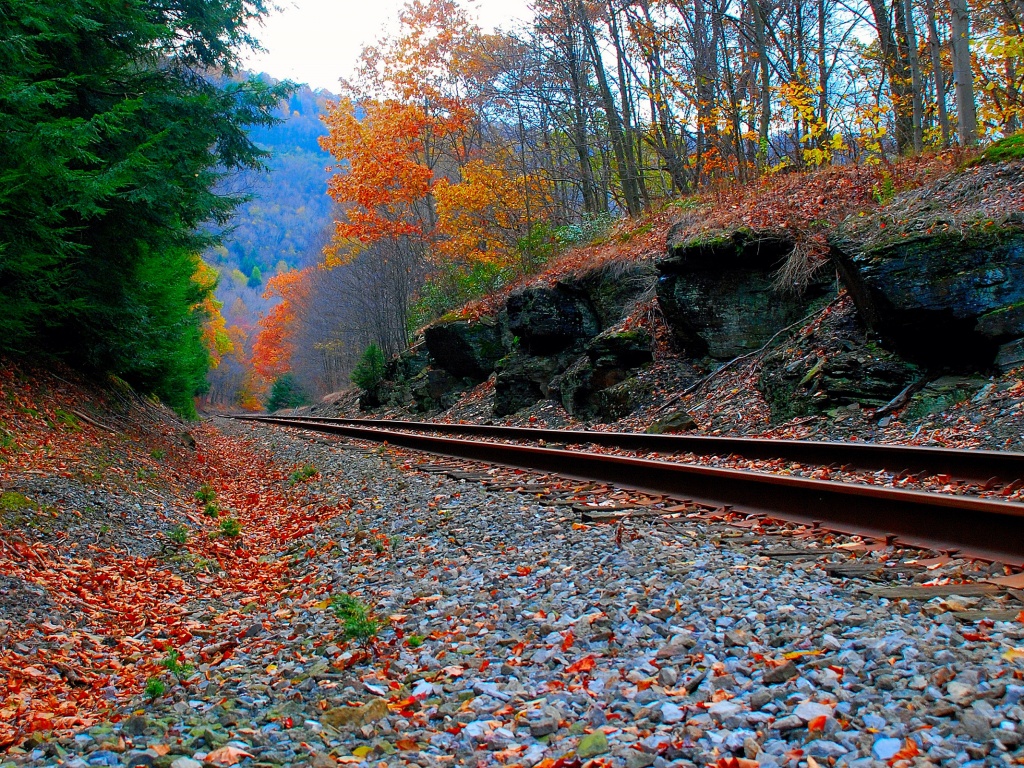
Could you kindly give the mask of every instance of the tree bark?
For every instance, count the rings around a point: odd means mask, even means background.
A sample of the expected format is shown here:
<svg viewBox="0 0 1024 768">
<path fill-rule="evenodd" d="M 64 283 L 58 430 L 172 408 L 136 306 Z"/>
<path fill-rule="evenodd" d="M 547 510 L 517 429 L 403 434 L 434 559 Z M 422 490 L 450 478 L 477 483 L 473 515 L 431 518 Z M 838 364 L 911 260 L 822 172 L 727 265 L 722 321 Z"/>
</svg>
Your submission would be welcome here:
<svg viewBox="0 0 1024 768">
<path fill-rule="evenodd" d="M 909 68 L 911 73 L 913 146 L 915 154 L 920 154 L 923 150 L 923 90 L 916 34 L 914 29 L 913 8 L 912 0 L 903 0 L 903 18 L 906 35 Z"/>
<path fill-rule="evenodd" d="M 966 147 L 973 146 L 977 141 L 977 121 L 970 50 L 970 21 L 967 0 L 950 0 L 951 22 L 951 39 L 954 85 L 957 103 L 958 134 L 961 145 Z"/>
<path fill-rule="evenodd" d="M 913 128 L 912 99 L 910 92 L 912 78 L 906 58 L 906 52 L 902 50 L 889 17 L 889 11 L 884 0 L 868 0 L 875 22 L 885 71 L 890 83 L 890 93 L 894 111 L 895 137 L 897 152 L 902 154 L 912 143 Z M 902 0 L 895 0 L 898 6 Z"/>
<path fill-rule="evenodd" d="M 945 76 L 943 71 L 941 57 L 941 44 L 939 40 L 934 0 L 925 0 L 925 4 L 931 62 L 932 66 L 938 121 L 942 138 L 942 146 L 948 146 L 950 138 L 950 126 L 946 102 Z"/>
<path fill-rule="evenodd" d="M 641 215 L 642 207 L 639 191 L 636 182 L 635 173 L 631 171 L 634 165 L 632 155 L 626 143 L 622 121 L 608 79 L 592 23 L 586 13 L 582 0 L 577 0 L 576 4 L 577 20 L 589 52 L 607 119 L 613 150 L 618 168 L 624 203 L 629 217 Z"/>
</svg>

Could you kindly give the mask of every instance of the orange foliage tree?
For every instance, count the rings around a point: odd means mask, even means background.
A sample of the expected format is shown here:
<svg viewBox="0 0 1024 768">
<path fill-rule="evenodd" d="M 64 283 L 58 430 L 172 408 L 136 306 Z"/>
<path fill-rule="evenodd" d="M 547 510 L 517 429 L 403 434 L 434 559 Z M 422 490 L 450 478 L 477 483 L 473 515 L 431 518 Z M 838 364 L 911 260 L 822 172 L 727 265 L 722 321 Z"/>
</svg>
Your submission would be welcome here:
<svg viewBox="0 0 1024 768">
<path fill-rule="evenodd" d="M 437 214 L 433 191 L 441 180 L 457 174 L 473 152 L 477 114 L 466 94 L 464 63 L 479 30 L 469 22 L 463 9 L 451 0 L 411 0 L 400 13 L 401 33 L 362 50 L 358 80 L 344 85 L 348 94 L 335 105 L 329 105 L 325 121 L 329 134 L 321 139 L 321 146 L 338 160 L 337 173 L 329 183 L 328 194 L 343 207 L 343 219 L 337 222 L 334 243 L 327 249 L 328 265 L 343 263 L 358 253 L 361 247 L 384 239 L 409 241 L 424 252 L 436 236 Z"/>
<path fill-rule="evenodd" d="M 296 309 L 302 302 L 308 289 L 307 280 L 310 269 L 291 270 L 275 276 L 268 281 L 264 298 L 280 300 L 259 323 L 259 330 L 253 345 L 252 365 L 256 373 L 266 381 L 272 381 L 290 370 L 290 362 L 294 349 Z"/>
<path fill-rule="evenodd" d="M 462 179 L 458 184 L 442 178 L 434 187 L 438 219 L 438 236 L 437 252 L 453 260 L 478 261 L 508 265 L 518 254 L 518 243 L 529 231 L 532 217 L 542 210 L 549 195 L 542 179 L 535 175 L 517 176 L 500 166 L 473 159 L 462 170 Z"/>
</svg>

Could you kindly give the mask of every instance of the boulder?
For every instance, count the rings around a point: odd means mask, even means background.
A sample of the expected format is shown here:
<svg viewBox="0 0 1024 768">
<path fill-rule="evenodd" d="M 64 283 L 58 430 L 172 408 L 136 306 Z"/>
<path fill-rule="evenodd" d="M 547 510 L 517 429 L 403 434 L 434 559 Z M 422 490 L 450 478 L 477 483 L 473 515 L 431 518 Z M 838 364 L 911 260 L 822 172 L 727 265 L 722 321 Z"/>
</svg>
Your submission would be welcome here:
<svg viewBox="0 0 1024 768">
<path fill-rule="evenodd" d="M 781 355 L 771 355 L 766 359 L 757 382 L 757 387 L 771 407 L 773 419 L 780 420 L 819 413 L 856 403 L 870 407 L 880 407 L 886 404 L 920 376 L 916 367 L 876 347 L 872 352 L 865 349 L 846 351 L 822 358 L 812 354 L 795 361 L 788 361 Z"/>
<path fill-rule="evenodd" d="M 498 363 L 496 370 L 493 412 L 495 416 L 506 416 L 551 396 L 551 380 L 561 372 L 576 355 L 572 353 L 553 356 L 540 357 L 518 353 L 507 357 Z"/>
<path fill-rule="evenodd" d="M 678 410 L 653 422 L 645 431 L 647 434 L 671 434 L 698 429 L 699 425 L 693 418 L 691 414 L 684 410 Z"/>
<path fill-rule="evenodd" d="M 904 414 L 907 419 L 917 419 L 944 412 L 953 406 L 970 398 L 988 383 L 986 379 L 977 376 L 963 375 L 948 375 L 939 377 L 929 382 L 913 396 Z"/>
<path fill-rule="evenodd" d="M 556 354 L 578 342 L 594 337 L 600 330 L 600 320 L 586 295 L 580 291 L 564 285 L 552 287 L 540 286 L 527 288 L 511 295 L 505 306 L 508 330 L 513 337 L 518 338 L 521 350 L 528 354 L 541 356 Z"/>
<path fill-rule="evenodd" d="M 756 385 L 771 409 L 772 417 L 776 421 L 828 412 L 840 407 L 856 405 L 876 408 L 886 404 L 922 376 L 919 368 L 884 348 L 867 336 L 851 301 L 847 297 L 806 334 L 766 354 Z"/>
<path fill-rule="evenodd" d="M 625 370 L 632 369 L 653 361 L 653 339 L 646 329 L 639 328 L 635 329 L 604 332 L 590 341 L 586 349 L 588 356 L 596 368 L 617 368 Z"/>
<path fill-rule="evenodd" d="M 1000 354 L 1009 365 L 1014 342 L 1024 337 L 1024 232 L 1011 227 L 989 231 L 979 226 L 968 229 L 966 234 L 943 232 L 933 235 L 914 235 L 889 243 L 872 241 L 869 247 L 840 233 L 833 244 L 834 258 L 850 294 L 866 323 L 889 345 L 906 358 L 925 365 L 946 369 L 975 370 L 993 365 Z"/>
<path fill-rule="evenodd" d="M 728 360 L 761 347 L 780 330 L 805 316 L 811 303 L 831 290 L 827 280 L 815 281 L 802 293 L 781 291 L 774 283 L 774 276 L 793 249 L 793 241 L 773 233 L 741 230 L 685 239 L 675 227 L 668 237 L 669 256 L 657 264 L 661 274 L 657 286 L 658 300 L 676 342 L 691 357 L 709 356 L 718 360 Z"/>
<path fill-rule="evenodd" d="M 635 408 L 639 387 L 635 379 L 630 379 L 630 371 L 653 360 L 653 339 L 645 329 L 606 332 L 596 337 L 587 345 L 586 356 L 574 363 L 553 385 L 567 411 L 578 418 L 589 419 L 615 420 L 626 415 Z"/>
<path fill-rule="evenodd" d="M 478 320 L 459 320 L 435 323 L 424 330 L 424 337 L 427 349 L 436 366 L 443 369 L 457 378 L 467 378 L 479 382 L 484 380 L 493 372 L 495 364 L 506 354 L 502 344 L 500 328 L 492 318 L 485 317 Z"/>
<path fill-rule="evenodd" d="M 415 410 L 422 412 L 437 410 L 451 405 L 459 394 L 469 388 L 472 383 L 462 379 L 458 379 L 445 370 L 432 367 L 428 367 L 409 382 L 409 388 Z"/>
<path fill-rule="evenodd" d="M 394 382 L 409 381 L 423 371 L 431 363 L 431 356 L 424 344 L 415 344 L 388 361 L 385 371 L 385 379 Z"/>
</svg>

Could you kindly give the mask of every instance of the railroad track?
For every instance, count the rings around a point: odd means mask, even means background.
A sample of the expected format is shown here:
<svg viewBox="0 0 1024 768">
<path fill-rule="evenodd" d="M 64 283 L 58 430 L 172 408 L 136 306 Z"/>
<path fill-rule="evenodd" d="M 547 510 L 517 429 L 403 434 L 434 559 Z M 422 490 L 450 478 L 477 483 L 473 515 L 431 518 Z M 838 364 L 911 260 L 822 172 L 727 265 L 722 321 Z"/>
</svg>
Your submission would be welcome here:
<svg viewBox="0 0 1024 768">
<path fill-rule="evenodd" d="M 838 532 L 888 540 L 905 545 L 1024 566 L 1024 504 L 975 497 L 817 479 L 526 444 L 522 441 L 580 445 L 588 444 L 631 450 L 740 456 L 753 459 L 780 459 L 823 466 L 841 464 L 866 469 L 889 469 L 896 473 L 940 474 L 1015 487 L 1024 475 L 1024 454 L 907 446 L 881 446 L 870 444 L 574 431 L 470 425 L 447 425 L 397 421 L 256 416 L 231 417 L 379 442 L 446 456 L 545 472 L 584 481 L 597 481 L 695 503 L 811 525 Z M 452 434 L 520 441 L 515 443 L 465 439 Z"/>
</svg>

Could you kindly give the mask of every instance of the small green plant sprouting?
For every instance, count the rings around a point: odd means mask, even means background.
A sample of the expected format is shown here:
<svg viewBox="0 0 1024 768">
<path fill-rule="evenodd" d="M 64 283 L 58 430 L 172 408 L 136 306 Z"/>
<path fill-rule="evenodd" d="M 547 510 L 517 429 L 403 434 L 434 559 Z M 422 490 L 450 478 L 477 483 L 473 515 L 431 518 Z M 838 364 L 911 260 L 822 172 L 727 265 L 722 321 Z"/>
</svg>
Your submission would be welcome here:
<svg viewBox="0 0 1024 768">
<path fill-rule="evenodd" d="M 896 190 L 894 180 L 891 174 L 887 173 L 883 173 L 881 183 L 872 186 L 872 194 L 876 202 L 880 205 L 885 205 L 889 203 L 896 194 Z"/>
<path fill-rule="evenodd" d="M 425 637 L 420 635 L 412 634 L 407 637 L 406 640 L 407 645 L 411 648 L 417 648 L 421 646 L 425 640 Z"/>
<path fill-rule="evenodd" d="M 167 535 L 171 541 L 179 545 L 183 545 L 187 543 L 189 531 L 188 527 L 183 524 L 179 524 L 170 530 Z"/>
<path fill-rule="evenodd" d="M 231 538 L 235 538 L 241 535 L 242 527 L 239 521 L 234 518 L 224 518 L 220 520 L 218 528 L 219 533 L 223 536 Z"/>
<path fill-rule="evenodd" d="M 145 690 L 146 695 L 150 700 L 154 700 L 162 696 L 166 691 L 166 687 L 163 681 L 155 677 L 149 677 L 146 683 Z"/>
<path fill-rule="evenodd" d="M 214 518 L 219 517 L 220 511 L 220 507 L 214 502 L 207 502 L 204 509 L 204 514 L 209 517 Z"/>
<path fill-rule="evenodd" d="M 100 533 L 104 535 L 110 532 L 110 526 L 107 524 L 102 524 L 100 528 Z"/>
<path fill-rule="evenodd" d="M 310 478 L 315 476 L 319 471 L 311 464 L 307 464 L 294 472 L 289 476 L 288 485 L 293 486 Z"/>
<path fill-rule="evenodd" d="M 163 459 L 166 454 L 165 450 L 159 449 L 155 449 L 151 451 L 150 456 L 155 460 L 159 460 Z"/>
<path fill-rule="evenodd" d="M 215 499 L 216 495 L 211 485 L 205 482 L 195 494 L 195 498 L 199 501 L 205 503 L 213 501 Z"/>
<path fill-rule="evenodd" d="M 349 594 L 343 593 L 332 598 L 331 603 L 332 610 L 343 626 L 343 636 L 347 639 L 356 640 L 366 645 L 375 638 L 380 628 L 378 621 L 370 616 L 369 610 L 361 601 Z"/>
<path fill-rule="evenodd" d="M 176 649 L 170 649 L 166 657 L 159 664 L 169 671 L 179 682 L 188 679 L 194 671 L 194 666 L 182 662 L 182 654 Z"/>
<path fill-rule="evenodd" d="M 386 550 L 386 541 L 379 537 L 373 539 L 372 547 L 376 555 L 382 555 Z"/>
</svg>

